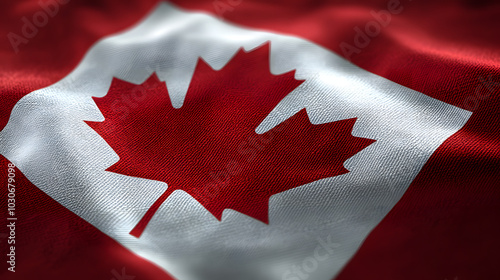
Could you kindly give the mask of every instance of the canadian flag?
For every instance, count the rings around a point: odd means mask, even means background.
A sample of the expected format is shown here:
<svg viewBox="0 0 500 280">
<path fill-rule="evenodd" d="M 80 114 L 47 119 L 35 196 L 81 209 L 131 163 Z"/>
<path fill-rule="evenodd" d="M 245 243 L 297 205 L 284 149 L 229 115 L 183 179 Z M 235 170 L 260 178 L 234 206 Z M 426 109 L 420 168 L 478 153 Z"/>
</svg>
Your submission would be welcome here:
<svg viewBox="0 0 500 280">
<path fill-rule="evenodd" d="M 114 1 L 93 2 L 47 1 L 4 4 L 8 23 L 2 29 L 6 34 L 0 57 L 5 61 L 0 87 L 4 105 L 0 117 L 1 202 L 4 224 L 0 249 L 5 261 L 1 279 L 207 279 L 292 280 L 319 279 L 497 279 L 500 275 L 495 266 L 500 250 L 499 234 L 499 100 L 500 41 L 495 33 L 500 5 L 486 1 L 472 3 L 400 1 L 319 2 L 303 1 L 259 2 L 247 0 L 185 1 L 131 1 L 130 6 Z"/>
</svg>

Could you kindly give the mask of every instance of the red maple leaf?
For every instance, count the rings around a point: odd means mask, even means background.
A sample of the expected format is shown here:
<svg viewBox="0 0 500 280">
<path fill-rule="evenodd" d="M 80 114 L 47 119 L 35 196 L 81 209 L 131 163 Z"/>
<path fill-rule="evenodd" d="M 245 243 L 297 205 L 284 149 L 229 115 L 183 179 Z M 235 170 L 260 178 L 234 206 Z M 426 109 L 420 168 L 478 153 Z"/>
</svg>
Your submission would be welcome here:
<svg viewBox="0 0 500 280">
<path fill-rule="evenodd" d="M 151 207 L 130 234 L 139 237 L 159 207 L 174 190 L 182 190 L 188 193 L 220 220 L 224 209 L 232 209 L 264 222 L 268 223 L 268 203 L 270 196 L 307 183 L 350 172 L 342 166 L 344 161 L 375 141 L 352 136 L 351 132 L 356 119 L 350 119 L 319 125 L 311 124 L 305 109 L 264 134 L 256 134 L 255 129 L 281 100 L 303 82 L 294 78 L 294 71 L 279 75 L 272 75 L 269 69 L 269 44 L 247 53 L 242 48 L 224 68 L 218 71 L 214 70 L 200 58 L 197 65 L 182 107 L 178 109 L 173 108 L 165 83 L 160 81 L 155 74 L 139 86 L 114 78 L 106 96 L 94 99 L 106 119 L 102 122 L 86 122 L 103 137 L 119 156 L 120 160 L 106 170 L 116 173 L 166 182 L 169 188 Z"/>
</svg>

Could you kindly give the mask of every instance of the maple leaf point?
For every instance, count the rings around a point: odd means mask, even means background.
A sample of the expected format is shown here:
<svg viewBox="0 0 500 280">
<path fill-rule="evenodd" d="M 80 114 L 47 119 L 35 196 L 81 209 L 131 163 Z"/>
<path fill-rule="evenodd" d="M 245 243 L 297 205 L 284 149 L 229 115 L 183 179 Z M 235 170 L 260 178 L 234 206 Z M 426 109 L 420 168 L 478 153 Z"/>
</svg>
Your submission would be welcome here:
<svg viewBox="0 0 500 280">
<path fill-rule="evenodd" d="M 295 71 L 273 76 L 270 72 L 269 61 L 270 45 L 266 44 L 248 53 L 241 48 L 222 70 L 214 70 L 200 58 L 196 67 L 182 107 L 177 109 L 173 107 L 165 84 L 154 74 L 139 86 L 114 77 L 106 97 L 93 98 L 105 118 L 103 122 L 87 122 L 114 150 L 119 156 L 120 160 L 106 170 L 125 175 L 161 181 L 168 184 L 167 190 L 150 208 L 130 234 L 139 237 L 157 210 L 174 190 L 184 190 L 220 220 L 225 209 L 232 209 L 268 224 L 268 205 L 270 196 L 320 179 L 339 175 L 350 172 L 343 167 L 343 162 L 374 142 L 370 139 L 355 137 L 351 134 L 356 118 L 317 125 L 311 124 L 305 109 L 264 134 L 256 134 L 255 129 L 281 100 L 303 82 L 294 78 Z"/>
</svg>

